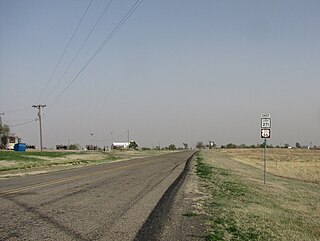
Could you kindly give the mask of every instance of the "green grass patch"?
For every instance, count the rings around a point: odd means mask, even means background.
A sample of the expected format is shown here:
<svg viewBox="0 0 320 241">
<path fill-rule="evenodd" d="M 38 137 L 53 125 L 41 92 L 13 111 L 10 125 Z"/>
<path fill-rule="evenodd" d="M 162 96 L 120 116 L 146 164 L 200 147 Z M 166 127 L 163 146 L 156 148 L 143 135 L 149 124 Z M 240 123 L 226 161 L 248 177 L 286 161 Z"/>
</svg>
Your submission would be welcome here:
<svg viewBox="0 0 320 241">
<path fill-rule="evenodd" d="M 210 177 L 210 176 L 212 173 L 212 168 L 211 166 L 206 164 L 203 160 L 203 158 L 198 155 L 197 154 L 196 161 L 196 172 L 198 176 L 202 178 L 206 178 Z"/>
<path fill-rule="evenodd" d="M 25 152 L 5 151 L 0 151 L 0 160 L 4 160 L 9 161 L 11 160 L 16 161 L 24 160 L 22 161 L 29 160 L 35 160 L 40 158 L 38 157 L 53 157 L 51 158 L 65 157 L 69 155 L 85 153 L 83 152 L 46 152 L 48 151 L 42 152 L 31 151 L 29 152 Z"/>
<path fill-rule="evenodd" d="M 225 155 L 210 151 L 202 151 L 196 158 L 196 173 L 201 178 L 203 187 L 209 197 L 205 204 L 205 210 L 208 216 L 208 220 L 210 228 L 205 239 L 210 241 L 217 240 L 318 240 L 320 233 L 319 229 L 320 225 L 319 204 L 320 192 L 319 185 L 285 179 L 279 177 L 269 177 L 267 186 L 263 185 L 262 176 L 260 171 L 256 169 L 235 161 L 229 158 Z"/>
<path fill-rule="evenodd" d="M 23 170 L 27 169 L 47 167 L 68 166 L 85 165 L 94 164 L 98 164 L 112 161 L 129 159 L 133 158 L 159 155 L 167 152 L 159 151 L 136 151 L 130 150 L 126 151 L 116 150 L 112 150 L 111 152 L 93 151 L 44 151 L 42 152 L 36 151 L 16 152 L 12 151 L 0 150 L 0 172 L 4 172 L 14 170 Z"/>
<path fill-rule="evenodd" d="M 38 152 L 34 151 L 26 152 L 0 151 L 0 171 L 6 171 L 15 170 L 36 168 L 43 167 L 50 167 L 72 165 L 83 165 L 96 163 L 100 163 L 117 160 L 120 158 L 109 153 L 99 152 L 94 152 L 96 153 L 88 152 L 71 152 L 67 151 L 65 152 L 61 151 L 57 152 L 51 151 Z"/>
<path fill-rule="evenodd" d="M 188 217 L 193 217 L 198 216 L 198 213 L 194 212 L 187 212 L 189 213 L 184 213 L 183 216 Z"/>
</svg>

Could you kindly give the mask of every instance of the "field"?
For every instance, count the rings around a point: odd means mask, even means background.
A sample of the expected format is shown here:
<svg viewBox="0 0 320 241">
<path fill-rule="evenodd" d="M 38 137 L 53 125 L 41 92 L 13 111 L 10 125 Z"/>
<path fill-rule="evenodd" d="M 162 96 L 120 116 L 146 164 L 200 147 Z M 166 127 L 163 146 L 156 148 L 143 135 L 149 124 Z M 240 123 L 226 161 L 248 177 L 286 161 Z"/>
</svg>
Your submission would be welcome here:
<svg viewBox="0 0 320 241">
<path fill-rule="evenodd" d="M 34 174 L 57 170 L 64 168 L 77 167 L 75 166 L 98 164 L 113 161 L 119 161 L 134 158 L 150 156 L 166 153 L 165 151 L 141 151 L 127 150 L 129 151 L 114 150 L 109 152 L 95 151 L 46 151 L 42 152 L 32 151 L 23 152 L 3 151 L 0 151 L 0 178 L 5 178 L 13 176 L 29 174 Z"/>
<path fill-rule="evenodd" d="M 271 148 L 267 150 L 267 172 L 276 175 L 308 182 L 312 182 L 320 184 L 320 150 L 296 149 L 287 149 Z M 221 152 L 226 153 L 236 160 L 242 162 L 246 164 L 260 169 L 263 168 L 263 153 L 264 149 L 257 148 L 255 149 L 225 149 Z"/>
<path fill-rule="evenodd" d="M 207 214 L 209 230 L 206 236 L 207 240 L 303 240 L 319 240 L 320 234 L 320 197 L 319 174 L 319 152 L 306 150 L 269 150 L 270 159 L 266 186 L 263 182 L 263 149 L 235 149 L 233 150 L 202 150 L 196 158 L 196 171 L 200 179 L 204 194 L 204 210 Z M 312 170 L 312 178 L 300 174 Z M 294 171 L 296 166 L 300 171 Z M 307 171 L 303 172 L 304 166 Z M 284 169 L 288 167 L 288 172 Z"/>
</svg>

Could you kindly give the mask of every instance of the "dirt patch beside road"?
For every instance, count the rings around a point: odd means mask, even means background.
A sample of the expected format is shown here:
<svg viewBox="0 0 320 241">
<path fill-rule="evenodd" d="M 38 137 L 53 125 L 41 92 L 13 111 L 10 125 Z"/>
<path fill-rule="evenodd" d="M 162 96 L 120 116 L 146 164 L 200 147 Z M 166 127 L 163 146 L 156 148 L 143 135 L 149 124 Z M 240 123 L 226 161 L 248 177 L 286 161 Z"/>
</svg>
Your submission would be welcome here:
<svg viewBox="0 0 320 241">
<path fill-rule="evenodd" d="M 186 176 L 185 180 L 177 192 L 174 198 L 172 206 L 166 218 L 164 228 L 163 226 L 162 231 L 157 240 L 162 241 L 171 240 L 182 241 L 186 241 L 205 240 L 205 234 L 207 229 L 206 224 L 206 215 L 203 209 L 203 201 L 206 197 L 204 193 L 200 190 L 202 189 L 200 185 L 199 178 L 196 174 L 195 169 L 196 171 L 194 160 L 190 163 L 190 169 Z"/>
</svg>

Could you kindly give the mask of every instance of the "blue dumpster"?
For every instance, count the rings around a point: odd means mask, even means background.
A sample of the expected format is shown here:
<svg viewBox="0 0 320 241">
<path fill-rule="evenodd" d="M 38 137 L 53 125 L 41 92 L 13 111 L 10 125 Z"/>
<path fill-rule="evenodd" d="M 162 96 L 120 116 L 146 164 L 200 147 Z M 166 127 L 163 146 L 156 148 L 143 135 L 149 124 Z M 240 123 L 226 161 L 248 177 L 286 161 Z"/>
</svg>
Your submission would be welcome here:
<svg viewBox="0 0 320 241">
<path fill-rule="evenodd" d="M 14 151 L 17 151 L 22 152 L 26 151 L 26 144 L 24 143 L 18 143 L 14 145 Z"/>
</svg>

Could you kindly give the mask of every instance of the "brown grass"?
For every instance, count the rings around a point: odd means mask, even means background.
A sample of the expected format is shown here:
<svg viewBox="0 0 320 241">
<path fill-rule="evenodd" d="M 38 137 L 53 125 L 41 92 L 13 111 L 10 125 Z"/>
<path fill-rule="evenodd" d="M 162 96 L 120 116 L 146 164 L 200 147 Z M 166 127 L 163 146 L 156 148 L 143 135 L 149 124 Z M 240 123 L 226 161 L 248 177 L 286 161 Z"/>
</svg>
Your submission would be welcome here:
<svg viewBox="0 0 320 241">
<path fill-rule="evenodd" d="M 237 150 L 204 150 L 200 152 L 197 158 L 202 158 L 203 166 L 200 170 L 200 163 L 198 160 L 198 173 L 202 178 L 202 184 L 205 192 L 209 197 L 205 202 L 206 210 L 209 217 L 209 226 L 207 240 L 282 240 L 286 241 L 319 240 L 320 234 L 319 228 L 320 224 L 320 191 L 319 184 L 312 182 L 306 182 L 305 178 L 294 176 L 296 178 L 288 178 L 284 170 L 280 173 L 285 177 L 268 174 L 266 186 L 263 182 L 263 172 L 261 155 L 263 154 L 262 149 L 250 150 L 235 149 Z M 316 162 L 318 157 L 317 152 L 305 150 L 270 150 L 268 154 L 273 154 L 275 158 L 286 158 L 279 164 L 288 162 L 293 166 L 306 164 Z"/>
<path fill-rule="evenodd" d="M 268 148 L 267 151 L 267 172 L 276 175 L 283 177 L 290 178 L 303 181 L 315 183 L 320 183 L 320 150 L 294 149 L 290 149 Z M 236 160 L 263 170 L 263 155 L 264 149 L 256 148 L 258 149 L 221 149 L 220 151 L 227 154 Z"/>
</svg>

